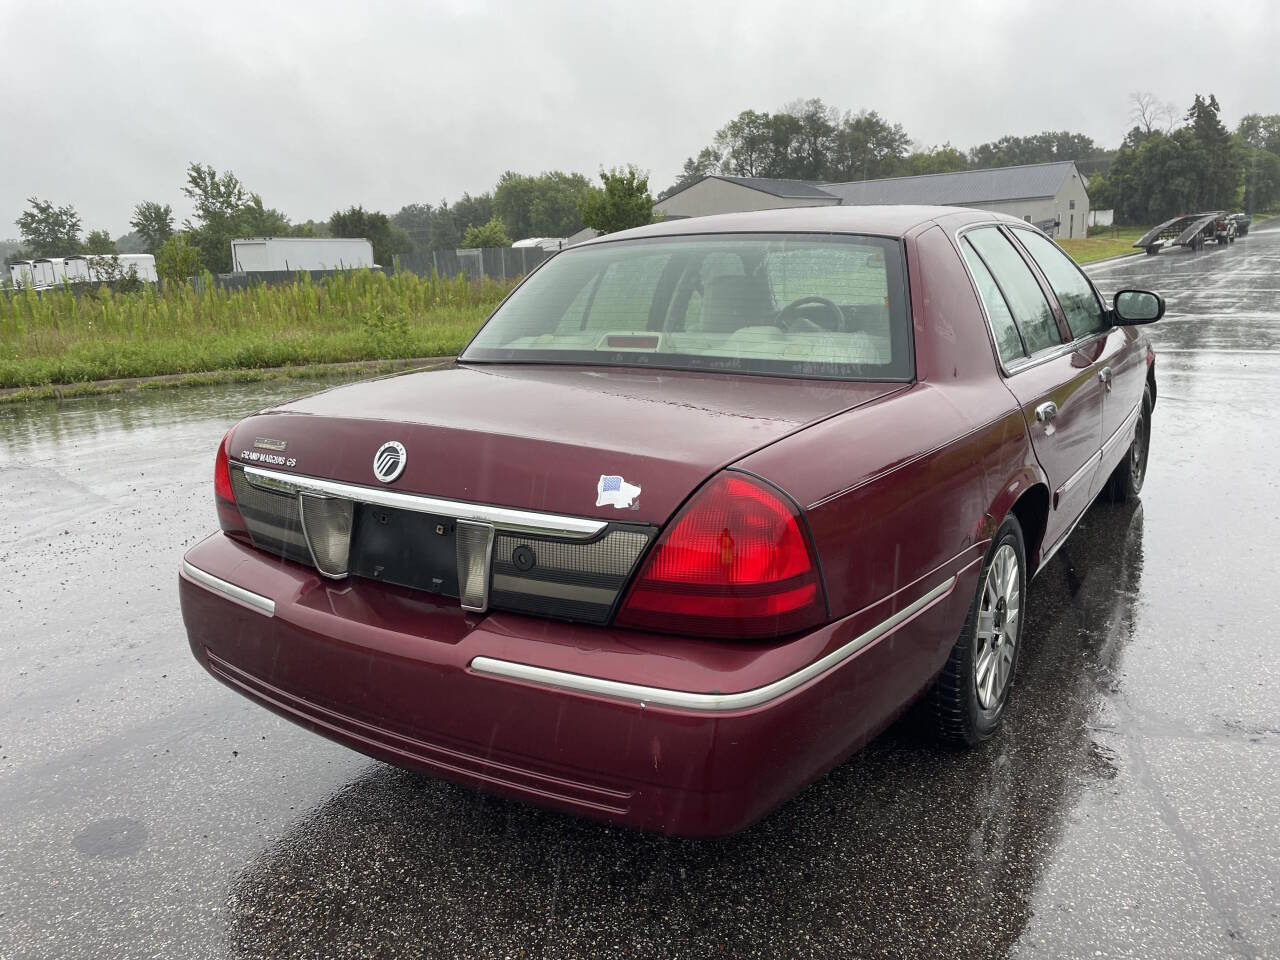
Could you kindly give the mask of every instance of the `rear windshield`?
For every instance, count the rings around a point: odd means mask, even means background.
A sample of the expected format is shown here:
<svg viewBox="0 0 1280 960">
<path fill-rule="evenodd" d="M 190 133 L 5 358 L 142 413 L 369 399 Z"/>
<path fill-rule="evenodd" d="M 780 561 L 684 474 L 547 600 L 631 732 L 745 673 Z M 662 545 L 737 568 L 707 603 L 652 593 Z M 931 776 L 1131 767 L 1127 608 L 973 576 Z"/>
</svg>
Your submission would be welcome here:
<svg viewBox="0 0 1280 960">
<path fill-rule="evenodd" d="M 899 242 L 877 237 L 779 234 L 761 235 L 734 234 L 620 241 L 582 247 L 556 255 L 516 290 L 483 327 L 460 358 L 465 361 L 540 362 L 709 370 L 826 378 L 905 380 L 912 376 L 912 353 Z"/>
</svg>

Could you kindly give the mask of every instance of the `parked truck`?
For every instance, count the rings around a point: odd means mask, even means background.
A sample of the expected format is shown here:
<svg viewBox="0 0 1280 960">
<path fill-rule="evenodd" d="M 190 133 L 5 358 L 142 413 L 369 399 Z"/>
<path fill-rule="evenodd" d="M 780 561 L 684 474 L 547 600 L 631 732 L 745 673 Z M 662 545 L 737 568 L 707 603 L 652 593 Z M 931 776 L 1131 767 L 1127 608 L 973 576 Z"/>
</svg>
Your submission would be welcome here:
<svg viewBox="0 0 1280 960">
<path fill-rule="evenodd" d="M 361 238 L 335 238 L 259 237 L 232 240 L 232 268 L 234 272 L 254 273 L 312 271 L 333 271 L 375 267 L 372 245 L 369 240 Z"/>
</svg>

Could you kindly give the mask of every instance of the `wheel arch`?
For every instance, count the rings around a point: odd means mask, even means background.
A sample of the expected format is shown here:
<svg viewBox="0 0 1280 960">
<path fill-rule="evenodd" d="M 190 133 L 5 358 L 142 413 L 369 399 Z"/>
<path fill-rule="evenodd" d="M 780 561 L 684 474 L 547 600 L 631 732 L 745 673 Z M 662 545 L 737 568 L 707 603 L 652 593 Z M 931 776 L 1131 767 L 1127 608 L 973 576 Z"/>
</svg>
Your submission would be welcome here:
<svg viewBox="0 0 1280 960">
<path fill-rule="evenodd" d="M 1005 485 L 988 513 L 990 526 L 993 533 L 1007 516 L 1014 515 L 1022 529 L 1029 578 L 1034 576 L 1038 570 L 1045 531 L 1050 510 L 1050 492 L 1046 480 L 1028 467 L 1022 470 Z"/>
</svg>

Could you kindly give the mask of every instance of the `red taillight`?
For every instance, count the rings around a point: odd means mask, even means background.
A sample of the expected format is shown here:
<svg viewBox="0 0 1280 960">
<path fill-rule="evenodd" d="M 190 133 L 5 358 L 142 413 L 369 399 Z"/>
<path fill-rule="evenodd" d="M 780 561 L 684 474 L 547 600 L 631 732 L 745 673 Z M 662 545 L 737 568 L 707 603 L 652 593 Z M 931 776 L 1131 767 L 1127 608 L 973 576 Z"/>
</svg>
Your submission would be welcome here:
<svg viewBox="0 0 1280 960">
<path fill-rule="evenodd" d="M 215 503 L 221 528 L 228 534 L 247 539 L 248 531 L 242 516 L 236 503 L 230 475 L 229 460 L 229 449 L 234 428 L 227 433 L 219 445 L 215 461 L 215 474 L 214 481 Z"/>
<path fill-rule="evenodd" d="M 615 620 L 618 625 L 678 633 L 730 637 L 776 636 L 813 626 L 826 618 L 825 600 L 813 552 L 795 507 L 774 489 L 750 477 L 730 472 L 719 475 L 697 494 L 662 535 L 641 570 Z"/>
</svg>

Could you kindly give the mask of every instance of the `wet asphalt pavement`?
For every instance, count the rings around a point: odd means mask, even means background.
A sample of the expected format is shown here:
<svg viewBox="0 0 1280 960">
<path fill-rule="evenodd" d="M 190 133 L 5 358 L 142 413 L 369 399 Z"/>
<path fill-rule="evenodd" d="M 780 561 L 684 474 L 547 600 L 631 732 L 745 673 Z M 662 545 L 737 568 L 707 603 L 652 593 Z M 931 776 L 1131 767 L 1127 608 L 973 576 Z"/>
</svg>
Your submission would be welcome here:
<svg viewBox="0 0 1280 960">
<path fill-rule="evenodd" d="M 974 752 L 938 750 L 914 715 L 743 836 L 701 844 L 636 834 L 481 796 L 370 761 L 280 720 L 213 681 L 190 659 L 177 605 L 176 572 L 181 552 L 216 526 L 210 494 L 213 449 L 230 422 L 299 388 L 249 385 L 0 407 L 0 957 L 811 957 L 1280 957 L 1280 609 L 1275 545 L 1280 540 L 1280 225 L 1219 250 L 1175 251 L 1103 265 L 1092 271 L 1104 290 L 1146 285 L 1169 297 L 1169 315 L 1151 330 L 1159 354 L 1151 468 L 1139 506 L 1096 505 L 1032 588 L 1021 669 L 1002 735 Z"/>
</svg>

